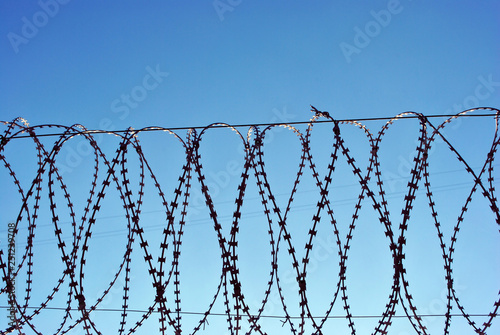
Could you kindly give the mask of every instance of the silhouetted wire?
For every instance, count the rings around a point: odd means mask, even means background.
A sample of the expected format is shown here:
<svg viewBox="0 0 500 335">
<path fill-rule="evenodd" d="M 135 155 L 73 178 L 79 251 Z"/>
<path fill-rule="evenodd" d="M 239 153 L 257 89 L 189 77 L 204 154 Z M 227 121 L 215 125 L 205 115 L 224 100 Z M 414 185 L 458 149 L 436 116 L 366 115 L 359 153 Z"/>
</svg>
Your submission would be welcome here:
<svg viewBox="0 0 500 335">
<path fill-rule="evenodd" d="M 112 308 L 97 308 L 93 310 L 96 312 L 122 312 L 122 309 Z M 380 318 L 380 315 L 353 315 L 352 318 L 361 319 Z M 204 312 L 185 311 L 181 311 L 180 314 L 187 315 L 204 315 Z M 419 314 L 419 317 L 446 317 L 446 314 Z M 266 318 L 283 319 L 286 317 L 282 315 L 266 315 L 264 314 L 259 317 Z M 62 311 L 66 311 L 68 309 L 64 307 L 45 307 L 46 310 Z M 128 309 L 128 312 L 133 313 L 147 313 L 149 310 L 133 309 Z M 337 315 L 331 315 L 327 318 L 332 319 L 345 319 L 345 316 Z M 487 314 L 469 314 L 470 316 L 477 317 L 487 317 L 491 315 Z M 227 316 L 227 313 L 213 313 L 213 312 L 209 314 L 212 316 Z M 399 315 L 395 314 L 397 315 L 393 315 L 394 318 L 407 318 L 407 315 Z M 462 316 L 462 314 L 450 314 L 451 317 L 458 317 Z M 289 318 L 294 319 L 300 319 L 300 316 L 289 316 Z M 10 306 L 0 306 L 0 309 L 8 309 Z M 319 319 L 324 316 L 313 316 L 313 318 Z M 40 307 L 28 307 L 28 309 L 36 309 Z M 78 309 L 71 309 L 71 311 L 78 311 Z M 233 317 L 237 314 L 229 314 Z M 156 311 L 152 313 L 160 313 Z"/>
<path fill-rule="evenodd" d="M 4 123 L 6 127 L 0 143 L 0 159 L 21 199 L 15 224 L 13 240 L 21 228 L 27 227 L 26 245 L 18 264 L 12 264 L 12 255 L 0 249 L 0 271 L 4 286 L 0 288 L 0 295 L 6 294 L 12 320 L 2 334 L 27 330 L 37 332 L 38 316 L 49 310 L 64 311 L 55 333 L 66 333 L 78 328 L 88 335 L 102 332 L 94 314 L 100 311 L 121 312 L 118 334 L 133 334 L 155 315 L 161 335 L 171 331 L 177 334 L 186 329 L 182 316 L 195 315 L 200 317 L 192 329 L 192 335 L 208 326 L 210 316 L 225 316 L 230 334 L 239 334 L 244 321 L 250 328 L 248 333 L 268 334 L 259 321 L 264 318 L 279 318 L 292 334 L 301 335 L 308 329 L 313 329 L 314 334 L 321 334 L 327 320 L 335 318 L 345 319 L 352 335 L 356 334 L 355 319 L 378 318 L 373 334 L 387 334 L 394 318 L 406 318 L 417 334 L 429 334 L 422 318 L 444 316 L 443 334 L 449 334 L 452 318 L 463 318 L 476 334 L 485 334 L 497 316 L 500 303 L 498 296 L 489 314 L 470 314 L 458 297 L 453 269 L 455 248 L 464 217 L 474 196 L 481 196 L 492 211 L 496 224 L 500 226 L 500 212 L 497 204 L 494 167 L 495 155 L 500 143 L 498 109 L 482 107 L 451 115 L 425 115 L 412 112 L 402 113 L 392 118 L 371 118 L 355 120 L 334 120 L 328 113 L 317 111 L 309 122 L 239 125 L 215 124 L 204 127 L 166 129 L 157 127 L 103 133 L 119 135 L 120 142 L 114 154 L 106 155 L 92 136 L 100 131 L 90 131 L 81 126 L 42 125 L 30 127 L 24 118 Z M 385 235 L 393 262 L 391 290 L 382 315 L 354 315 L 349 302 L 347 273 L 349 252 L 362 207 L 366 203 L 371 204 Z M 180 258 L 185 226 L 190 221 L 188 215 L 194 177 L 198 182 L 220 250 L 221 265 L 220 280 L 215 293 L 204 312 L 182 310 Z M 405 254 L 406 236 L 415 199 L 421 196 L 426 196 L 439 243 L 444 264 L 446 289 L 446 314 L 419 314 L 406 272 Z M 247 187 L 251 180 L 255 182 L 262 208 L 261 214 L 267 224 L 271 260 L 269 278 L 261 304 L 253 309 L 242 292 L 245 284 L 240 274 L 238 248 L 240 227 Z M 245 145 L 245 156 L 231 220 L 219 215 L 203 167 L 203 159 L 199 149 L 204 134 L 215 127 L 232 129 Z M 116 189 L 115 197 L 123 206 L 126 227 L 120 231 L 126 234 L 124 254 L 109 284 L 103 283 L 102 292 L 97 299 L 89 298 L 84 279 L 89 276 L 87 258 L 97 234 L 93 235 L 106 192 L 111 188 Z M 404 206 L 395 223 L 389 212 L 389 201 L 398 195 L 386 193 L 378 155 L 385 133 L 395 121 L 418 118 L 420 128 L 407 185 L 404 191 Z M 459 182 L 446 189 L 468 184 L 470 190 L 451 232 L 450 240 L 445 240 L 435 203 L 434 195 L 441 187 L 432 187 L 429 154 L 435 140 L 443 141 L 473 182 Z M 263 151 L 266 132 L 278 125 L 286 127 L 298 137 L 301 147 L 299 168 L 285 206 L 279 206 L 268 178 Z M 320 221 L 328 221 L 338 249 L 339 263 L 337 282 L 332 281 L 331 288 L 335 288 L 326 312 L 320 316 L 310 310 L 314 301 L 308 300 L 308 271 Z M 58 155 L 67 140 L 76 135 L 85 136 L 94 151 L 94 167 L 87 199 L 83 204 L 83 212 L 76 213 L 70 191 L 57 167 Z M 176 138 L 185 150 L 185 158 L 175 191 L 166 195 L 137 138 L 143 131 L 167 131 Z M 495 116 L 495 129 L 492 143 L 484 162 L 474 162 L 474 169 L 442 133 L 447 124 L 462 116 Z M 42 209 L 50 215 L 55 237 L 54 245 L 61 254 L 62 271 L 49 294 L 38 307 L 34 307 L 35 270 L 42 269 L 39 264 L 36 233 L 40 227 Z M 346 162 L 361 187 L 351 218 L 340 222 L 333 209 L 341 203 L 330 198 L 338 162 Z M 13 138 L 31 138 L 36 145 L 37 172 L 26 188 L 24 180 L 20 180 L 3 152 Z M 164 221 L 157 260 L 145 233 L 150 227 L 144 224 L 142 204 L 147 200 L 145 185 L 151 182 L 164 210 Z M 130 293 L 138 283 L 131 283 L 132 256 L 141 253 L 154 293 L 147 309 L 130 309 Z M 325 175 L 321 177 L 312 158 L 310 139 L 315 123 L 332 122 L 330 163 Z M 362 171 L 341 134 L 339 124 L 353 126 L 365 135 L 370 145 L 369 165 Z M 297 252 L 289 219 L 292 209 L 297 210 L 314 208 L 302 255 Z M 284 260 L 280 253 L 288 253 L 297 287 L 299 312 L 290 312 L 278 267 Z M 306 171 L 310 173 L 320 199 L 316 205 L 294 205 L 293 201 Z M 122 309 L 106 309 L 101 307 L 104 300 L 118 285 L 122 293 Z M 272 291 L 277 291 L 282 316 L 265 314 Z M 377 133 L 372 133 L 360 121 L 387 120 Z M 39 141 L 41 136 L 60 136 L 49 148 Z M 67 296 L 66 308 L 49 306 L 62 294 Z M 66 129 L 62 134 L 36 134 L 41 130 L 52 127 Z M 25 278 L 24 294 L 15 291 L 15 278 Z M 130 155 L 136 155 L 139 167 L 132 172 L 129 168 Z M 245 137 L 238 131 L 237 127 L 250 127 L 254 135 Z M 438 125 L 432 125 L 430 118 L 449 117 Z M 216 312 L 216 301 L 225 306 L 225 313 Z M 467 114 L 478 110 L 488 110 L 497 114 Z M 344 237 L 339 231 L 340 223 L 349 229 Z M 342 306 L 343 315 L 335 315 L 333 307 Z M 232 221 L 228 234 L 223 228 L 223 222 Z M 188 130 L 185 138 L 178 135 L 174 130 Z M 473 317 L 487 317 L 481 326 Z M 294 128 L 299 124 L 308 124 L 305 131 Z M 141 317 L 132 320 L 129 313 L 141 313 Z M 396 306 L 402 307 L 403 314 L 396 314 Z M 118 277 L 124 277 L 124 284 L 118 284 Z M 455 307 L 460 313 L 450 313 Z M 141 286 L 147 281 L 142 277 Z"/>
<path fill-rule="evenodd" d="M 442 191 L 447 191 L 459 189 L 463 189 L 473 184 L 471 181 L 466 183 L 457 183 L 436 187 L 434 189 L 434 193 L 438 193 Z M 128 231 L 125 229 L 120 229 L 116 230 L 112 230 L 95 233 L 91 236 L 96 239 L 101 238 L 107 238 L 122 235 Z M 202 219 L 189 219 L 189 227 L 211 224 L 211 220 L 204 218 Z M 355 204 L 357 198 L 346 199 L 333 201 L 331 202 L 339 206 L 345 206 Z M 144 231 L 146 232 L 162 230 L 164 227 L 164 223 L 151 225 L 144 226 Z M 312 208 L 315 208 L 316 204 L 310 204 L 306 205 L 294 206 L 294 212 L 301 212 L 306 211 Z M 55 238 L 40 240 L 32 244 L 38 246 L 52 244 L 57 239 Z M 97 217 L 95 220 L 100 222 L 112 219 L 123 218 L 123 215 L 113 215 L 111 216 Z M 387 199 L 394 199 L 404 194 L 406 192 L 396 192 L 392 193 L 387 193 Z M 250 219 L 258 216 L 259 211 L 253 211 L 249 212 L 244 212 L 246 218 Z M 151 211 L 143 211 L 142 214 L 155 214 L 162 213 L 162 210 L 155 210 Z M 232 215 L 228 214 L 220 217 L 221 219 L 230 220 Z M 36 226 L 39 227 L 50 226 L 50 224 L 41 224 Z M 225 201 L 220 204 L 229 204 L 233 201 Z M 25 246 L 27 243 L 17 243 L 18 246 Z M 69 236 L 62 240 L 67 241 L 71 239 Z M 277 194 L 276 197 L 283 196 L 286 194 Z M 70 221 L 61 223 L 71 224 Z M 28 228 L 20 228 L 24 230 Z M 246 200 L 253 200 L 250 198 Z"/>
<path fill-rule="evenodd" d="M 204 126 L 199 126 L 166 127 L 152 126 L 154 127 L 149 127 L 134 129 L 132 131 L 140 132 L 149 132 L 164 131 L 167 129 L 171 131 L 189 130 L 193 129 L 198 130 L 207 128 Z M 320 120 L 315 121 L 315 123 L 328 123 L 339 122 L 344 123 L 378 121 L 387 121 L 393 119 L 393 117 L 366 117 L 368 118 Z M 98 134 L 123 134 L 131 131 L 130 129 L 108 131 L 106 130 L 88 130 L 69 133 L 66 135 L 80 135 L 89 134 L 93 135 Z M 285 123 L 274 122 L 272 123 L 252 123 L 231 125 L 232 127 L 237 128 L 259 127 L 276 126 L 282 125 Z M 457 116 L 460 117 L 495 117 L 497 114 L 466 114 Z M 437 114 L 433 115 L 426 115 L 425 118 L 448 118 L 456 116 L 456 114 Z M 51 137 L 64 135 L 62 133 L 49 133 L 45 134 L 37 134 L 37 137 Z M 293 122 L 286 122 L 287 125 L 306 125 L 310 123 L 310 121 L 297 121 Z M 15 136 L 9 138 L 14 139 L 30 138 L 30 135 L 19 135 Z M 215 129 L 228 127 L 225 125 L 219 125 L 215 124 L 210 128 Z M 420 116 L 410 115 L 401 119 L 418 119 Z M 4 136 L 0 135 L 0 140 Z M 6 123 L 6 121 L 0 121 L 1 122 Z"/>
</svg>

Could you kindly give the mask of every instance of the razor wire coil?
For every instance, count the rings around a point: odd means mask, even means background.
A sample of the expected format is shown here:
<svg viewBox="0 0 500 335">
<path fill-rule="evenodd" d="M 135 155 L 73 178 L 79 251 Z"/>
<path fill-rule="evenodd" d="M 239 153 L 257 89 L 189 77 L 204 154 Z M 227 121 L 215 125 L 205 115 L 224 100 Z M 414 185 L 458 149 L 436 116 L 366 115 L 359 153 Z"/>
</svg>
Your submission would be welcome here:
<svg viewBox="0 0 500 335">
<path fill-rule="evenodd" d="M 0 249 L 0 268 L 2 276 L 0 295 L 7 295 L 8 304 L 15 309 L 15 319 L 10 326 L 0 330 L 2 334 L 31 332 L 44 335 L 37 327 L 37 317 L 55 308 L 50 303 L 57 296 L 66 295 L 66 306 L 55 334 L 66 334 L 78 328 L 85 334 L 103 334 L 94 317 L 111 290 L 121 285 L 123 309 L 112 309 L 122 314 L 118 334 L 133 334 L 156 317 L 160 334 L 202 334 L 211 317 L 225 315 L 230 334 L 268 334 L 262 323 L 272 290 L 277 290 L 281 306 L 282 325 L 292 334 L 304 334 L 308 328 L 315 334 L 323 334 L 326 322 L 332 318 L 334 307 L 341 305 L 351 334 L 356 334 L 356 319 L 360 317 L 352 314 L 347 289 L 347 271 L 350 246 L 363 204 L 367 201 L 371 202 L 374 212 L 384 229 L 393 263 L 393 281 L 385 309 L 378 318 L 373 334 L 388 334 L 399 305 L 416 334 L 429 334 L 413 298 L 405 268 L 405 248 L 409 222 L 418 189 L 424 190 L 441 248 L 447 288 L 443 334 L 450 334 L 452 318 L 462 317 L 476 334 L 486 334 L 498 313 L 500 298 L 496 300 L 484 323 L 477 324 L 460 301 L 455 288 L 453 269 L 455 246 L 464 217 L 475 193 L 479 193 L 489 205 L 497 225 L 500 225 L 500 213 L 495 192 L 494 158 L 500 142 L 498 131 L 500 110 L 492 108 L 479 108 L 452 115 L 436 127 L 425 115 L 412 112 L 402 113 L 388 120 L 377 133 L 373 133 L 363 124 L 355 120 L 336 120 L 327 115 L 315 114 L 303 132 L 291 124 L 250 125 L 245 137 L 235 126 L 219 123 L 200 128 L 189 128 L 185 138 L 172 129 L 155 127 L 105 133 L 117 135 L 120 142 L 113 157 L 105 154 L 94 137 L 99 132 L 91 131 L 80 125 L 69 126 L 53 125 L 30 126 L 21 118 L 6 123 L 0 146 L 0 159 L 22 199 L 14 230 L 14 236 L 23 226 L 27 231 L 26 246 L 15 269 L 11 268 L 4 249 Z M 220 278 L 213 297 L 205 311 L 187 312 L 182 306 L 180 263 L 184 230 L 188 220 L 193 181 L 199 183 L 220 250 L 221 264 Z M 125 211 L 127 235 L 122 260 L 111 281 L 95 301 L 88 297 L 85 290 L 86 260 L 98 216 L 109 188 L 115 188 Z M 235 132 L 244 147 L 244 159 L 229 235 L 225 232 L 203 169 L 203 159 L 200 144 L 204 135 L 214 128 L 226 128 Z M 271 262 L 268 280 L 262 301 L 257 309 L 251 307 L 239 274 L 238 236 L 247 188 L 252 179 L 257 190 L 268 227 Z M 382 140 L 392 124 L 406 118 L 416 118 L 419 123 L 419 135 L 399 225 L 391 217 L 378 155 Z M 445 240 L 431 185 L 428 156 L 434 142 L 439 139 L 444 142 L 473 180 L 473 185 L 457 220 L 450 241 Z M 335 288 L 328 307 L 323 315 L 319 316 L 311 310 L 312 301 L 308 300 L 307 274 L 322 215 L 326 216 L 334 235 L 340 260 Z M 296 177 L 285 207 L 278 204 L 266 171 L 264 153 L 265 135 L 277 126 L 285 127 L 298 137 L 302 150 Z M 53 230 L 64 270 L 44 302 L 34 308 L 30 303 L 32 299 L 36 233 L 40 208 L 44 199 L 48 200 Z M 452 120 L 483 110 L 494 115 L 495 130 L 492 144 L 480 171 L 476 172 L 444 135 L 443 130 Z M 71 193 L 57 167 L 61 150 L 67 141 L 76 136 L 83 136 L 92 147 L 94 173 L 82 217 L 77 217 Z M 183 148 L 185 157 L 177 185 L 171 194 L 167 194 L 141 146 L 140 135 L 149 131 L 166 131 L 176 139 Z M 341 237 L 339 225 L 347 223 L 337 221 L 329 195 L 338 160 L 346 161 L 361 189 L 345 237 Z M 304 247 L 295 245 L 288 218 L 301 180 L 309 170 L 320 195 Z M 28 188 L 24 187 L 3 151 L 17 139 L 27 137 L 33 141 L 37 152 L 37 172 Z M 141 220 L 142 207 L 147 198 L 145 186 L 150 181 L 161 201 L 166 219 L 159 245 L 150 245 Z M 132 309 L 130 293 L 133 289 L 130 276 L 134 254 L 141 253 L 155 295 L 147 309 Z M 322 117 L 333 123 L 330 161 L 325 175 L 321 178 L 311 153 L 311 136 L 315 124 L 321 122 Z M 283 248 L 289 254 L 298 291 L 299 315 L 291 314 L 278 270 L 281 260 L 278 256 Z M 343 137 L 341 127 L 353 127 L 362 132 L 370 144 L 369 166 L 361 170 Z M 60 207 L 66 208 L 72 232 L 71 242 L 64 235 Z M 186 329 L 181 318 L 187 314 L 197 315 L 201 317 L 193 329 Z M 15 292 L 13 283 L 22 273 L 26 273 L 25 293 Z M 137 174 L 131 174 L 127 164 L 132 154 L 139 162 Z M 43 144 L 40 136 L 58 136 L 51 148 Z M 214 311 L 217 302 L 223 302 L 225 313 Z M 132 313 L 141 313 L 141 317 L 131 322 Z M 64 203 L 57 202 L 57 192 L 63 195 Z M 44 134 L 45 129 L 56 129 L 58 133 Z M 160 251 L 157 260 L 153 256 L 152 249 Z M 124 276 L 124 284 L 118 285 L 119 276 Z M 455 306 L 460 313 L 451 313 Z M 298 253 L 299 247 L 303 247 L 303 254 Z M 135 190 L 131 182 L 139 186 Z M 244 322 L 249 328 L 243 330 Z"/>
</svg>

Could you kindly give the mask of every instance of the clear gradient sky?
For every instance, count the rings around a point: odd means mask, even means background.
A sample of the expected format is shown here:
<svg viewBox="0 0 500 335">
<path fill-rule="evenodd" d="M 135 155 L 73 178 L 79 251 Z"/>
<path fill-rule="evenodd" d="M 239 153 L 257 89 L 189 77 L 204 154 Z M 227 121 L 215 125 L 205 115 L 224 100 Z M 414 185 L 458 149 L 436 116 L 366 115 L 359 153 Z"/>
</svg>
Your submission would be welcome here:
<svg viewBox="0 0 500 335">
<path fill-rule="evenodd" d="M 23 117 L 31 124 L 83 124 L 86 128 L 112 130 L 150 126 L 177 127 L 204 126 L 218 121 L 233 124 L 304 121 L 311 117 L 309 104 L 328 111 L 334 118 L 345 119 L 393 116 L 406 110 L 427 114 L 453 114 L 476 106 L 500 107 L 500 5 L 498 1 L 426 1 L 422 0 L 356 1 L 264 1 L 260 0 L 160 1 L 86 1 L 68 0 L 1 1 L 0 5 L 0 121 Z M 470 313 L 489 313 L 498 292 L 499 262 L 498 231 L 483 199 L 478 200 L 477 218 L 487 226 L 479 233 L 471 227 L 465 249 L 457 250 L 463 271 L 457 270 L 466 303 L 471 307 Z M 367 228 L 360 233 L 353 255 L 353 277 L 360 271 L 364 277 L 351 283 L 355 314 L 380 315 L 385 305 L 392 274 L 390 257 L 373 257 L 388 252 L 382 230 L 376 227 L 380 246 Z M 197 265 L 184 267 L 185 310 L 196 311 L 198 299 L 195 287 L 211 297 L 221 269 L 210 272 L 211 256 L 219 257 L 215 238 L 208 243 L 199 237 L 214 233 L 206 213 L 201 211 L 192 217 L 193 223 L 184 243 L 187 261 Z M 434 252 L 439 250 L 432 224 L 426 230 L 414 232 L 415 239 L 408 242 L 410 263 L 414 265 L 415 299 L 426 313 L 442 312 L 444 283 L 441 259 Z M 393 181 L 407 176 L 418 133 L 416 120 L 405 125 L 398 123 L 383 149 L 388 186 L 395 199 L 394 214 L 399 212 L 405 182 Z M 493 135 L 492 119 L 478 121 L 464 120 L 447 132 L 474 167 L 482 166 Z M 268 166 L 275 164 L 275 184 L 285 185 L 276 192 L 289 192 L 300 153 L 296 137 L 283 131 L 274 131 Z M 460 203 L 469 189 L 460 189 L 461 184 L 473 185 L 469 175 L 457 171 L 463 168 L 440 143 L 435 154 L 436 185 L 442 187 L 442 203 Z M 260 301 L 269 271 L 269 250 L 257 251 L 267 244 L 265 227 L 248 229 L 249 239 L 242 242 L 242 256 L 264 261 L 263 269 L 255 270 L 253 260 L 242 264 L 242 270 L 256 285 L 246 289 Z M 229 172 L 227 162 L 241 162 L 237 139 L 226 130 L 207 136 L 203 153 L 215 185 L 220 171 Z M 60 164 L 74 188 L 88 180 L 76 180 L 92 163 L 75 142 L 62 150 Z M 119 218 L 112 217 L 104 228 L 96 228 L 95 260 L 104 252 L 110 253 L 110 269 L 123 254 L 109 252 L 110 243 L 123 244 L 124 234 L 113 234 L 112 224 L 123 225 Z M 148 135 L 143 144 L 159 166 L 166 160 L 155 152 L 183 155 L 178 146 L 173 149 L 153 135 Z M 238 178 L 231 178 L 216 198 L 226 216 L 231 216 Z M 7 222 L 16 218 L 16 199 L 3 194 L 0 239 L 5 241 Z M 17 151 L 8 151 L 27 184 L 33 179 L 34 158 L 27 161 Z M 335 199 L 350 205 L 344 214 L 349 217 L 359 187 L 352 174 L 336 186 L 356 187 Z M 119 326 L 119 314 L 107 313 L 100 320 L 105 334 L 115 334 Z M 358 151 L 364 168 L 368 152 L 365 140 L 358 134 L 350 137 L 354 153 Z M 47 260 L 56 249 L 45 248 L 54 237 L 50 228 L 46 236 L 40 233 L 41 255 Z M 395 320 L 389 334 L 412 334 L 408 322 Z M 302 190 L 307 221 L 316 201 L 308 205 L 308 191 L 315 190 L 313 183 Z M 310 292 L 318 302 L 318 315 L 324 312 L 327 301 L 321 290 Z M 358 320 L 359 334 L 369 334 L 375 326 L 371 320 Z M 269 321 L 268 334 L 288 334 L 279 321 Z M 225 323 L 224 318 L 210 320 L 212 326 L 200 334 L 222 334 L 216 327 Z M 119 289 L 105 301 L 104 307 L 121 307 Z M 328 287 L 328 270 L 317 270 L 317 287 Z M 433 335 L 442 332 L 442 319 L 427 320 Z M 451 334 L 472 334 L 462 321 L 457 321 Z M 15 192 L 6 172 L 1 172 L 0 187 Z M 331 321 L 329 330 L 348 331 L 344 321 Z M 459 212 L 452 205 L 442 211 L 453 221 Z M 8 321 L 5 309 L 0 311 L 0 331 L 6 327 Z M 138 310 L 150 304 L 141 300 L 141 292 L 134 292 Z M 158 324 L 144 325 L 143 334 L 154 334 Z M 98 293 L 101 278 L 95 276 L 88 281 Z M 154 215 L 155 205 L 151 205 L 151 227 L 159 227 Z M 103 145 L 112 152 L 117 140 L 106 140 Z M 372 123 L 367 126 L 376 133 L 383 123 Z M 488 334 L 500 332 L 498 319 Z M 326 229 L 324 250 L 331 250 Z M 112 203 L 101 215 L 113 215 Z M 262 210 L 256 202 L 248 215 Z M 134 280 L 138 288 L 141 281 L 139 271 Z M 336 254 L 323 263 L 336 263 Z M 428 211 L 415 221 L 429 219 Z M 318 149 L 318 155 L 327 154 L 329 149 Z M 0 300 L 0 305 L 7 305 L 5 294 Z M 297 208 L 297 220 L 301 220 L 301 208 Z M 269 314 L 281 314 L 278 306 Z M 297 305 L 289 313 L 300 313 Z M 194 248 L 205 244 L 206 251 Z M 484 276 L 485 284 L 476 285 Z"/>
</svg>

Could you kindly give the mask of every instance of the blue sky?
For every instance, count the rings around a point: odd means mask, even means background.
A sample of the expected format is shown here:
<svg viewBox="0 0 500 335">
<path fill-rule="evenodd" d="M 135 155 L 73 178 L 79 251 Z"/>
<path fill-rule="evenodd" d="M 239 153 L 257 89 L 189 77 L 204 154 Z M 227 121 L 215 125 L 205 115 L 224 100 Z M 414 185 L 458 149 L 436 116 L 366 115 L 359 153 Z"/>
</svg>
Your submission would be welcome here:
<svg viewBox="0 0 500 335">
<path fill-rule="evenodd" d="M 500 107 L 499 26 L 500 6 L 497 1 L 425 1 L 421 0 L 359 1 L 249 1 L 245 0 L 118 2 L 43 0 L 39 1 L 2 1 L 0 12 L 0 121 L 10 121 L 23 116 L 31 125 L 52 124 L 66 125 L 81 124 L 90 129 L 114 130 L 150 126 L 175 127 L 203 126 L 216 122 L 239 124 L 307 121 L 311 116 L 309 104 L 328 111 L 336 120 L 392 116 L 409 110 L 425 114 L 453 114 L 476 106 Z M 484 198 L 477 197 L 469 211 L 485 225 L 462 234 L 467 237 L 457 250 L 457 275 L 471 314 L 489 312 L 498 292 L 498 232 Z M 352 282 L 353 314 L 380 315 L 387 300 L 392 265 L 381 227 L 371 228 L 369 223 L 353 243 Z M 221 269 L 211 270 L 214 257 L 220 262 L 216 240 L 199 238 L 214 233 L 206 209 L 193 209 L 183 245 L 187 264 L 192 261 L 197 267 L 184 266 L 184 310 L 196 311 L 198 295 L 207 292 L 210 300 Z M 208 130 L 201 149 L 206 175 L 218 193 L 214 198 L 222 216 L 231 217 L 243 160 L 240 139 L 228 130 Z M 420 231 L 415 223 L 408 234 L 409 262 L 415 266 L 412 275 L 419 310 L 442 312 L 444 282 L 435 231 L 431 223 Z M 418 124 L 416 120 L 396 122 L 381 144 L 381 163 L 397 224 L 418 134 Z M 473 181 L 443 143 L 437 143 L 430 158 L 446 219 L 453 223 L 469 190 Z M 95 228 L 94 264 L 89 266 L 89 292 L 102 290 L 96 268 L 113 268 L 123 253 L 106 250 L 111 243 L 123 246 L 125 231 L 120 203 L 110 199 L 100 215 L 106 223 Z M 268 134 L 266 167 L 284 206 L 301 153 L 296 136 L 279 127 Z M 241 242 L 242 272 L 255 284 L 246 286 L 248 296 L 261 296 L 268 278 L 270 259 L 266 228 L 258 225 L 248 229 Z M 447 126 L 445 132 L 473 167 L 482 167 L 494 132 L 492 118 L 477 120 L 463 119 Z M 142 134 L 141 139 L 145 151 L 169 190 L 174 188 L 184 155 L 178 141 L 168 134 Z M 91 175 L 92 159 L 79 139 L 72 139 L 61 149 L 59 164 L 81 212 L 86 195 Z M 345 162 L 339 165 L 338 191 L 331 199 L 338 202 L 339 217 L 349 218 L 360 188 Z M 10 143 L 5 152 L 25 186 L 30 184 L 36 169 L 33 145 L 26 142 Z M 310 222 L 318 193 L 311 176 L 306 177 L 290 220 Z M 323 313 L 328 300 L 322 291 L 337 269 L 322 265 L 337 263 L 337 255 L 331 253 L 311 278 L 320 289 L 310 291 L 318 302 L 318 314 Z M 314 153 L 323 176 L 331 148 L 331 129 L 317 124 Z M 361 167 L 367 167 L 369 146 L 362 134 L 345 125 L 343 132 Z M 145 201 L 145 220 L 153 246 L 162 219 L 158 197 L 152 196 Z M 50 255 L 59 258 L 57 248 L 51 247 L 52 229 L 49 224 L 40 230 L 40 267 Z M 247 210 L 249 220 L 264 220 L 255 188 L 249 190 Z M 8 197 L 2 200 L 3 223 L 16 218 L 20 199 Z M 423 192 L 415 211 L 415 222 L 431 222 Z M 102 314 L 104 332 L 116 333 L 119 314 Z M 411 334 L 407 321 L 395 320 L 390 334 Z M 359 319 L 357 328 L 361 335 L 373 331 L 375 321 Z M 119 140 L 106 136 L 99 144 L 111 155 Z M 105 301 L 107 309 L 121 305 L 119 289 Z M 214 317 L 204 334 L 220 334 L 216 327 L 226 320 Z M 7 172 L 2 170 L 0 186 L 16 193 Z M 139 309 L 150 306 L 137 290 L 131 303 Z M 290 331 L 271 319 L 268 332 L 274 334 Z M 442 332 L 442 319 L 428 322 L 432 334 Z M 334 320 L 328 325 L 341 331 L 347 331 L 344 320 Z M 457 318 L 453 334 L 470 333 Z M 302 245 L 308 229 L 297 228 L 297 245 Z M 107 265 L 98 264 L 100 252 L 109 252 Z M 324 228 L 324 250 L 330 250 L 328 228 Z M 140 287 L 142 270 L 138 264 L 134 287 Z M 366 123 L 375 134 L 384 123 Z M 154 322 L 144 326 L 146 333 L 158 327 Z M 199 192 L 193 191 L 194 203 L 202 203 Z M 8 322 L 1 310 L 0 329 Z M 370 217 L 371 205 L 366 203 L 365 217 Z M 291 314 L 301 312 L 291 301 Z M 253 265 L 262 261 L 266 265 L 256 270 Z M 104 281 L 108 283 L 113 272 L 109 270 Z M 280 315 L 279 305 L 269 313 Z M 471 262 L 479 268 L 470 272 Z M 2 241 L 8 231 L 2 227 Z M 119 196 L 110 189 L 110 198 Z M 149 285 L 143 295 L 151 294 Z M 281 268 L 286 278 L 286 265 Z"/>
</svg>

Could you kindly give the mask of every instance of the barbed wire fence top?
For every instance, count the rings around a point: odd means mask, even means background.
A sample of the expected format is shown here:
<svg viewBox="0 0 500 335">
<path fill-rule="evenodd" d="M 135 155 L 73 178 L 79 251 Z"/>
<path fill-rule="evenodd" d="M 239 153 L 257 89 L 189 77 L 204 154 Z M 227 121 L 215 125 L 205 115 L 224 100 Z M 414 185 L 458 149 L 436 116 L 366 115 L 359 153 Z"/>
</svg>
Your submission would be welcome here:
<svg viewBox="0 0 500 335">
<path fill-rule="evenodd" d="M 0 149 L 2 198 L 0 236 L 0 330 L 2 334 L 261 334 L 499 334 L 497 315 L 500 304 L 498 285 L 500 257 L 498 238 L 500 219 L 496 190 L 499 109 L 482 107 L 447 116 L 407 112 L 388 119 L 337 120 L 325 112 L 317 111 L 309 121 L 284 124 L 234 125 L 218 123 L 203 127 L 174 128 L 152 127 L 119 131 L 89 130 L 81 125 L 30 125 L 23 118 L 3 122 Z"/>
</svg>

